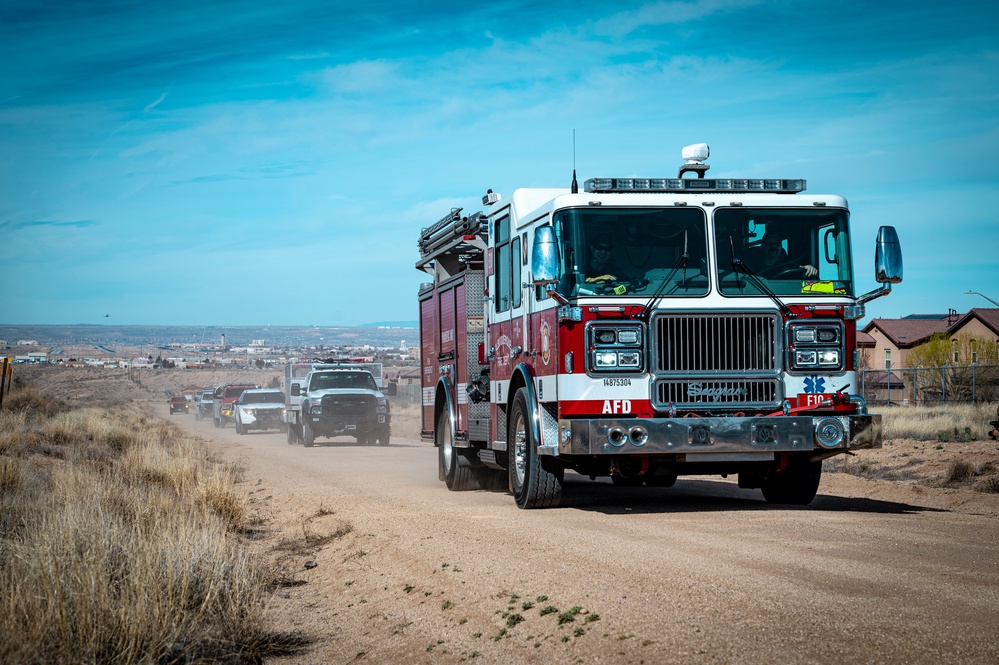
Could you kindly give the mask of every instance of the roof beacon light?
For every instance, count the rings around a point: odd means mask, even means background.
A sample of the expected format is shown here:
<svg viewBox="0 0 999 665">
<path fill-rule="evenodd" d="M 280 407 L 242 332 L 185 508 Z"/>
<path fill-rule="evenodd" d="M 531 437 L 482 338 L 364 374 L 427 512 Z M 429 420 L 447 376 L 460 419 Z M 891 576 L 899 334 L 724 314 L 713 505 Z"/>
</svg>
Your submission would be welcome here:
<svg viewBox="0 0 999 665">
<path fill-rule="evenodd" d="M 687 146 L 682 149 L 682 157 L 685 161 L 684 165 L 680 167 L 678 177 L 682 178 L 685 173 L 691 172 L 697 174 L 697 178 L 702 179 L 704 175 L 710 168 L 705 162 L 710 153 L 709 146 L 705 143 L 700 143 Z"/>
<path fill-rule="evenodd" d="M 682 149 L 682 157 L 687 164 L 702 164 L 706 161 L 710 154 L 709 146 L 705 143 L 700 143 L 687 146 Z"/>
</svg>

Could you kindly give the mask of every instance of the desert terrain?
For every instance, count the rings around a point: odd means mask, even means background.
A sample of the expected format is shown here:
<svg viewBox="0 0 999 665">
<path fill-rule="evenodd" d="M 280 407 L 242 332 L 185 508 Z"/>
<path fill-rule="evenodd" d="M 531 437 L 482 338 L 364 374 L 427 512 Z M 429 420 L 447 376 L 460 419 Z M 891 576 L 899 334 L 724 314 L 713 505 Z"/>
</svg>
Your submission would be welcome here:
<svg viewBox="0 0 999 665">
<path fill-rule="evenodd" d="M 999 463 L 999 442 L 939 442 L 895 440 L 828 467 L 814 503 L 805 508 L 769 507 L 757 490 L 740 490 L 731 478 L 681 478 L 673 489 L 625 488 L 569 474 L 562 508 L 521 512 L 505 492 L 450 493 L 437 479 L 436 449 L 420 440 L 416 407 L 395 405 L 393 443 L 388 448 L 359 446 L 351 439 L 334 439 L 310 449 L 289 445 L 279 432 L 254 432 L 243 436 L 188 415 L 168 415 L 166 395 L 189 384 L 206 385 L 239 378 L 266 384 L 270 374 L 248 370 L 253 376 L 200 376 L 201 371 L 151 371 L 135 386 L 124 371 L 33 367 L 18 371 L 39 390 L 78 400 L 111 403 L 129 401 L 198 434 L 222 456 L 239 462 L 258 528 L 247 536 L 274 580 L 269 615 L 276 629 L 301 638 L 277 663 L 497 663 L 934 662 L 995 663 L 999 658 L 994 636 L 999 633 L 999 494 L 982 490 L 979 481 L 943 482 L 955 459 L 993 471 Z"/>
</svg>

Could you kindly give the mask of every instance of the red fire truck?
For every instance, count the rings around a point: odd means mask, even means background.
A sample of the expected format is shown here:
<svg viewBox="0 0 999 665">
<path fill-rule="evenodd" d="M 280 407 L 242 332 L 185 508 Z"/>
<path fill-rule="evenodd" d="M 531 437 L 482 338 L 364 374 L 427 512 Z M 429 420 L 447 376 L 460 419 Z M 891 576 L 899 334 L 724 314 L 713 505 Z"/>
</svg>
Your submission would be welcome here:
<svg viewBox="0 0 999 665">
<path fill-rule="evenodd" d="M 483 198 L 484 211 L 466 215 L 457 208 L 420 233 L 418 267 L 434 278 L 420 288 L 423 436 L 438 445 L 439 475 L 450 490 L 509 488 L 521 509 L 559 505 L 566 470 L 593 478 L 609 476 L 615 484 L 669 486 L 681 475 L 737 475 L 740 488 L 759 488 L 769 503 L 808 504 L 815 498 L 824 458 L 881 445 L 881 417 L 869 414 L 857 387 L 856 321 L 864 316 L 864 303 L 888 293 L 902 278 L 901 249 L 893 227 L 881 227 L 876 243 L 875 276 L 881 287 L 859 295 L 853 267 L 847 201 L 840 196 L 806 194 L 802 179 L 706 178 L 708 146 L 699 143 L 684 149 L 678 177 L 595 178 L 566 189 L 517 189 L 507 202 L 490 190 Z"/>
</svg>

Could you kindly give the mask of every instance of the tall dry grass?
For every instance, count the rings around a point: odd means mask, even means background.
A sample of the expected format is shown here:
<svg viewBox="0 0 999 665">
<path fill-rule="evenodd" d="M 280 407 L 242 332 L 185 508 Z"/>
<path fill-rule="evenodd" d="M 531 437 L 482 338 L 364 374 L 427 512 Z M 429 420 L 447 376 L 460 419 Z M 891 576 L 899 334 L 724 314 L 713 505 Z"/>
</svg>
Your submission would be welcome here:
<svg viewBox="0 0 999 665">
<path fill-rule="evenodd" d="M 985 403 L 976 404 L 966 403 L 953 403 L 931 406 L 905 406 L 886 408 L 871 408 L 871 411 L 882 414 L 883 433 L 884 439 L 910 439 L 932 441 L 966 441 L 987 439 L 990 428 L 989 422 L 996 419 L 996 405 Z"/>
<path fill-rule="evenodd" d="M 264 573 L 236 534 L 247 526 L 247 508 L 235 487 L 240 470 L 214 460 L 200 442 L 188 438 L 176 427 L 133 410 L 75 409 L 51 402 L 28 389 L 13 393 L 0 412 L 0 636 L 0 662 L 33 663 L 78 662 L 141 663 L 256 662 L 266 653 L 268 639 L 264 627 Z"/>
</svg>

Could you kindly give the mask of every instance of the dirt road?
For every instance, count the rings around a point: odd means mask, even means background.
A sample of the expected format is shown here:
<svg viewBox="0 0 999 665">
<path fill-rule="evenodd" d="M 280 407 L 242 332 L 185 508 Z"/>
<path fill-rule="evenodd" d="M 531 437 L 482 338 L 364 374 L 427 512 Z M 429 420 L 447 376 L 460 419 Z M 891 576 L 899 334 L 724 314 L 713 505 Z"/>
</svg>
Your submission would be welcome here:
<svg viewBox="0 0 999 665">
<path fill-rule="evenodd" d="M 285 585 L 277 590 L 270 613 L 277 629 L 300 632 L 314 641 L 298 653 L 274 662 L 476 663 L 609 662 L 614 663 L 999 662 L 999 498 L 992 494 L 962 498 L 949 491 L 865 480 L 844 474 L 825 474 L 815 503 L 805 508 L 775 508 L 764 503 L 760 494 L 720 479 L 680 479 L 672 489 L 626 489 L 568 474 L 563 508 L 538 511 L 519 511 L 508 494 L 496 492 L 449 493 L 437 479 L 436 449 L 415 439 L 396 436 L 391 447 L 362 447 L 345 438 L 309 449 L 287 445 L 283 434 L 272 432 L 240 436 L 189 416 L 172 416 L 174 422 L 199 431 L 247 469 L 247 489 L 265 525 L 259 547 Z"/>
</svg>

